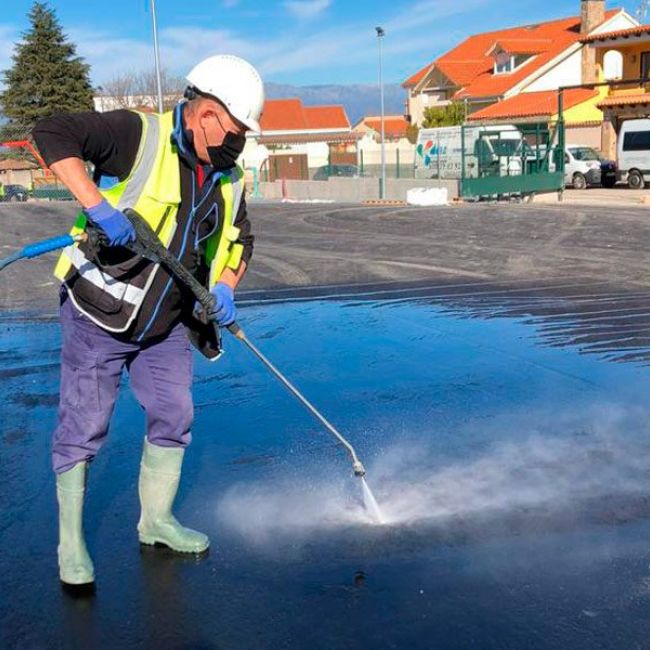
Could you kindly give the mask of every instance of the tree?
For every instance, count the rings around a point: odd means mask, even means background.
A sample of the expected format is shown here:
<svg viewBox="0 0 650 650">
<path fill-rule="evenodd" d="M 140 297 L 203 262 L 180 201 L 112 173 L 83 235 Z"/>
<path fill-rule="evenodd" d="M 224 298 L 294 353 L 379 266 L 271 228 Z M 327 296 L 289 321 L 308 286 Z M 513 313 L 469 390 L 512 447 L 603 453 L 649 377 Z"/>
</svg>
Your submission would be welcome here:
<svg viewBox="0 0 650 650">
<path fill-rule="evenodd" d="M 3 72 L 5 89 L 0 95 L 0 108 L 12 126 L 29 130 L 38 119 L 60 112 L 93 109 L 93 92 L 89 77 L 89 66 L 76 53 L 76 46 L 67 40 L 54 11 L 44 2 L 35 1 L 28 15 L 31 25 L 30 29 L 22 34 L 23 40 L 15 45 L 12 68 Z"/>
<path fill-rule="evenodd" d="M 460 102 L 452 102 L 444 107 L 432 107 L 424 109 L 424 118 L 422 128 L 430 128 L 459 125 L 464 123 L 466 118 L 466 111 L 464 103 Z"/>
<path fill-rule="evenodd" d="M 145 71 L 140 73 L 128 72 L 119 73 L 102 85 L 101 89 L 100 101 L 104 107 L 100 110 L 112 110 L 120 108 L 132 109 L 136 108 L 147 107 L 157 110 L 158 101 L 156 76 L 155 71 Z M 170 110 L 183 96 L 183 92 L 188 82 L 181 78 L 170 75 L 164 68 L 161 72 L 161 81 L 164 110 Z"/>
<path fill-rule="evenodd" d="M 408 141 L 412 144 L 418 143 L 417 142 L 419 132 L 419 128 L 413 124 L 408 124 L 406 131 L 406 137 Z"/>
</svg>

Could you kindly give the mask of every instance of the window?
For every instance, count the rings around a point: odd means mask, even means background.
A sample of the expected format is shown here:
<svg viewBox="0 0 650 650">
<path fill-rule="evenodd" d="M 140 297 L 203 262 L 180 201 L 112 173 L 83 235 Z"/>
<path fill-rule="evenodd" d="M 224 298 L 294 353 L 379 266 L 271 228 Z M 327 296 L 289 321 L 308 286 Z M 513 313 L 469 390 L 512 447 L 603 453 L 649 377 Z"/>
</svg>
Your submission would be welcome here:
<svg viewBox="0 0 650 650">
<path fill-rule="evenodd" d="M 529 61 L 532 57 L 528 55 L 519 54 L 511 56 L 502 51 L 495 57 L 494 74 L 500 74 L 511 73 Z"/>
<path fill-rule="evenodd" d="M 514 69 L 518 68 L 522 65 L 527 62 L 530 57 L 527 55 L 516 55 L 513 57 Z"/>
<path fill-rule="evenodd" d="M 507 62 L 501 63 L 495 63 L 495 74 L 503 74 L 512 71 L 511 58 Z"/>
<path fill-rule="evenodd" d="M 606 52 L 603 58 L 603 62 L 604 76 L 606 80 L 621 79 L 623 76 L 623 56 L 620 51 L 611 50 Z"/>
<path fill-rule="evenodd" d="M 646 51 L 641 54 L 640 64 L 641 62 L 640 78 L 646 80 L 650 80 L 650 52 Z"/>
<path fill-rule="evenodd" d="M 624 137 L 623 148 L 624 151 L 650 151 L 650 131 L 637 131 L 635 132 L 627 132 Z"/>
<path fill-rule="evenodd" d="M 602 160 L 601 156 L 591 147 L 580 147 L 576 148 L 570 149 L 571 153 L 576 160 L 581 161 Z"/>
</svg>

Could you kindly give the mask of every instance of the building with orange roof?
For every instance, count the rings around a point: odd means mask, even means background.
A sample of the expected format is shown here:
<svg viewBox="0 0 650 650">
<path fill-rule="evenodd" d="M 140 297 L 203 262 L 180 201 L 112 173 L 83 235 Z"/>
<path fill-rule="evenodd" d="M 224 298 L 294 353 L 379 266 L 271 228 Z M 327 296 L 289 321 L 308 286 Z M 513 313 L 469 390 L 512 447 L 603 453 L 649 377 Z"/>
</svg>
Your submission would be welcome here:
<svg viewBox="0 0 650 650">
<path fill-rule="evenodd" d="M 605 33 L 639 27 L 637 21 L 622 9 L 606 11 L 605 0 L 580 0 L 580 15 L 536 24 L 532 24 L 473 35 L 454 48 L 418 71 L 402 84 L 408 92 L 407 112 L 412 123 L 421 125 L 426 107 L 446 106 L 453 101 L 464 102 L 469 122 L 493 122 L 554 120 L 557 116 L 557 89 L 561 86 L 571 86 L 593 81 L 598 77 L 596 57 L 583 39 Z M 582 142 L 600 147 L 602 112 L 598 106 L 603 91 L 581 91 L 566 93 L 565 102 L 567 129 L 567 141 Z"/>
<path fill-rule="evenodd" d="M 397 141 L 406 138 L 408 129 L 410 125 L 407 119 L 402 115 L 386 115 L 384 118 L 384 132 L 386 141 Z M 370 134 L 378 143 L 381 138 L 381 116 L 365 116 L 353 126 L 353 131 L 362 135 Z"/>
<path fill-rule="evenodd" d="M 610 83 L 599 96 L 598 107 L 603 113 L 602 140 L 602 151 L 608 157 L 615 158 L 617 135 L 623 122 L 628 119 L 642 118 L 650 116 L 650 25 L 641 25 L 626 29 L 602 31 L 583 37 L 582 42 L 591 53 L 595 62 L 595 81 Z"/>
<path fill-rule="evenodd" d="M 274 160 L 282 158 L 281 163 L 289 162 L 294 165 L 288 173 L 299 175 L 286 178 L 302 178 L 308 175 L 308 170 L 313 170 L 333 162 L 345 161 L 355 165 L 357 161 L 356 143 L 360 136 L 353 132 L 344 107 L 339 105 L 305 106 L 299 98 L 266 99 L 260 123 L 261 134 L 251 133 L 248 137 L 247 144 L 242 157 L 245 165 L 255 167 L 263 171 L 274 168 Z M 300 164 L 294 166 L 295 158 Z"/>
</svg>

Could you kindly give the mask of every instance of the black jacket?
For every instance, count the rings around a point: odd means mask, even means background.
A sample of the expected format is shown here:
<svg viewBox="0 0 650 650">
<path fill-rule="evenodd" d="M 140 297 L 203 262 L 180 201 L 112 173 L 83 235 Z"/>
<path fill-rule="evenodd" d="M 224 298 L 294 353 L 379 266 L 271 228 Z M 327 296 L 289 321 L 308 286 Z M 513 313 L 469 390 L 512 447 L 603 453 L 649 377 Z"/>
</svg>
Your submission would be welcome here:
<svg viewBox="0 0 650 650">
<path fill-rule="evenodd" d="M 42 156 L 48 165 L 69 157 L 76 157 L 93 164 L 95 180 L 98 184 L 102 177 L 112 177 L 122 180 L 128 176 L 137 154 L 142 130 L 142 122 L 138 115 L 128 109 L 104 113 L 88 112 L 56 115 L 39 121 L 33 131 L 33 136 Z M 202 194 L 211 187 L 210 176 L 213 172 L 209 166 L 199 167 L 200 163 L 191 155 L 180 154 L 181 201 L 177 215 L 178 227 L 169 248 L 200 280 L 205 281 L 207 272 L 200 243 L 197 249 L 194 244 L 215 227 L 215 221 L 223 212 L 224 204 L 218 182 L 207 197 Z M 161 268 L 157 275 L 133 324 L 127 332 L 119 337 L 131 341 L 146 341 L 166 335 L 179 321 L 189 322 L 195 300 L 183 286 L 171 279 L 167 271 Z M 244 198 L 234 221 L 240 231 L 239 243 L 244 245 L 242 260 L 248 263 L 252 255 L 254 240 Z M 183 128 L 179 130 L 186 144 L 191 143 L 192 135 Z M 188 221 L 192 220 L 190 234 L 183 247 L 183 237 Z M 178 109 L 175 117 L 176 125 L 182 112 Z M 194 150 L 191 146 L 182 149 Z"/>
</svg>

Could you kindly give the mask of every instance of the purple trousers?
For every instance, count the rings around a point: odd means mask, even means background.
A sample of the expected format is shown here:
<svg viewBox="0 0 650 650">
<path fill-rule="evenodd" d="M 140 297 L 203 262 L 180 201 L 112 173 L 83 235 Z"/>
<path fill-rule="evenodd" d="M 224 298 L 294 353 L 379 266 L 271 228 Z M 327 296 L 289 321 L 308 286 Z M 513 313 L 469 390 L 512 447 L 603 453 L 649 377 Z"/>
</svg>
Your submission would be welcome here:
<svg viewBox="0 0 650 650">
<path fill-rule="evenodd" d="M 63 301 L 60 314 L 62 332 L 61 380 L 58 422 L 53 441 L 53 469 L 58 473 L 66 471 L 79 462 L 93 459 L 105 441 L 118 390 L 120 378 L 124 369 L 128 371 L 131 387 L 136 398 L 146 414 L 147 439 L 153 444 L 165 447 L 185 447 L 191 442 L 190 428 L 193 418 L 193 406 L 191 393 L 192 373 L 192 356 L 185 328 L 179 324 L 165 338 L 154 343 L 143 344 L 120 341 L 85 317 L 73 305 L 71 299 L 66 297 Z"/>
</svg>

